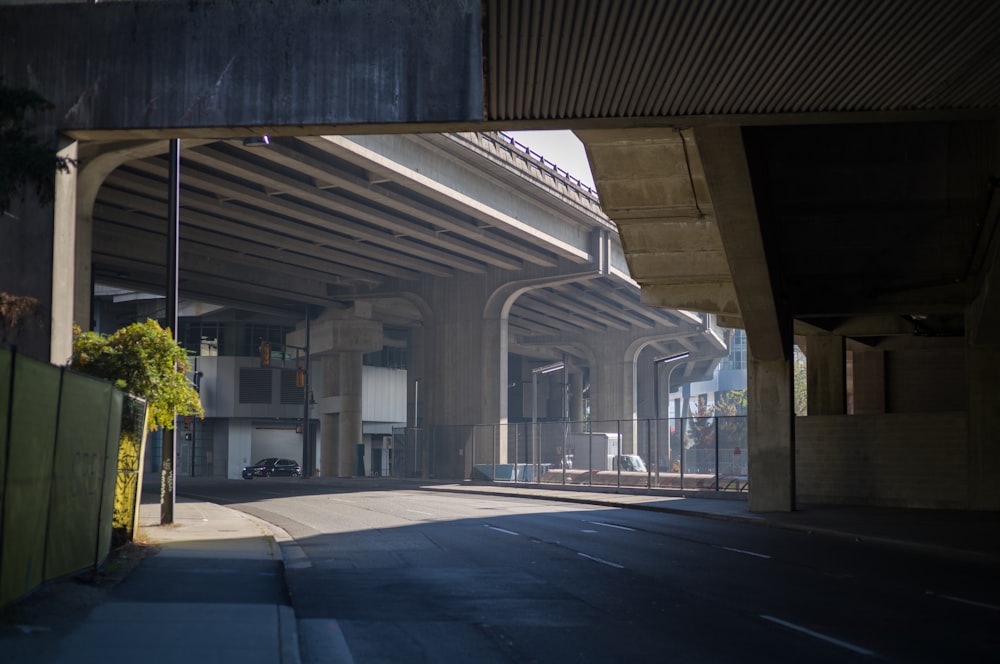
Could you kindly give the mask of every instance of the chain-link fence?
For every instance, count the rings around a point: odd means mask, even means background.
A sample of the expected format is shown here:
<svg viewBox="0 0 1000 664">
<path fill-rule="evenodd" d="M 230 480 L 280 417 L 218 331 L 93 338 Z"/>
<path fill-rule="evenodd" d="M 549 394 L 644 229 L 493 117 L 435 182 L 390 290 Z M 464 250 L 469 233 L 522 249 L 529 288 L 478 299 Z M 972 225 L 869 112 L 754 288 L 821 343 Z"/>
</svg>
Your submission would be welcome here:
<svg viewBox="0 0 1000 664">
<path fill-rule="evenodd" d="M 502 482 L 728 491 L 747 491 L 747 429 L 745 416 L 696 417 L 592 422 L 553 421 L 423 428 L 401 428 L 394 430 L 393 476 Z"/>
</svg>

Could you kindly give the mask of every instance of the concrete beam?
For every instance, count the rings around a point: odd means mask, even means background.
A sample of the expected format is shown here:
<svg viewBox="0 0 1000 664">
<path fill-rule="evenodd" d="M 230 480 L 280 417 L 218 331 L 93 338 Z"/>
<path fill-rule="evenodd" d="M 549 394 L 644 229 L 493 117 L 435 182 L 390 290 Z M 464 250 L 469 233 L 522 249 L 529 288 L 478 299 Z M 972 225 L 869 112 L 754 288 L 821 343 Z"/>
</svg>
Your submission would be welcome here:
<svg viewBox="0 0 1000 664">
<path fill-rule="evenodd" d="M 279 3 L 237 2 L 122 2 L 83 4 L 6 6 L 0 24 L 0 75 L 10 87 L 31 87 L 55 105 L 58 129 L 82 139 L 98 138 L 108 127 L 129 138 L 163 137 L 167 128 L 175 128 L 173 136 L 275 134 L 282 125 L 291 133 L 317 134 L 350 124 L 429 123 L 476 121 L 483 119 L 481 4 L 478 0 L 432 0 L 416 3 L 387 0 L 289 0 Z"/>
<path fill-rule="evenodd" d="M 617 225 L 631 275 L 641 285 L 643 305 L 738 315 L 739 310 L 709 191 L 699 155 L 691 138 L 672 128 L 620 130 L 576 130 L 585 145 L 604 210 Z"/>
</svg>

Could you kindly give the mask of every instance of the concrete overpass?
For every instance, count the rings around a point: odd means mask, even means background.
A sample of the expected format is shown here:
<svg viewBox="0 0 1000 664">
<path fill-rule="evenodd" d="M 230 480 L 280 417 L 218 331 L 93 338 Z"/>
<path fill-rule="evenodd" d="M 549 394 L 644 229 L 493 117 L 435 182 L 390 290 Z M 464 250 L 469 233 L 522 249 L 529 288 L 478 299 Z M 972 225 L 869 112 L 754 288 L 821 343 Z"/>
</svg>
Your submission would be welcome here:
<svg viewBox="0 0 1000 664">
<path fill-rule="evenodd" d="M 422 426 L 461 426 L 502 423 L 524 417 L 531 367 L 566 360 L 575 409 L 570 419 L 583 422 L 582 391 L 588 385 L 591 418 L 606 422 L 651 417 L 652 359 L 684 352 L 691 354 L 674 374 L 673 387 L 709 377 L 728 348 L 711 315 L 650 308 L 640 303 L 638 286 L 630 277 L 616 229 L 599 207 L 597 197 L 500 134 L 277 137 L 264 148 L 238 139 L 185 141 L 182 151 L 180 290 L 185 300 L 291 321 L 312 318 L 310 344 L 317 369 L 313 383 L 320 409 L 323 475 L 353 473 L 355 443 L 361 439 L 361 413 L 345 403 L 346 397 L 360 395 L 362 353 L 382 350 L 384 327 L 408 330 L 410 366 L 408 384 L 411 415 L 419 397 Z M 95 283 L 149 293 L 163 293 L 166 275 L 168 163 L 161 140 L 141 147 L 150 157 L 95 144 L 80 177 L 101 160 L 126 160 L 102 181 L 90 209 L 77 216 L 90 220 L 91 246 L 78 248 L 77 275 L 91 273 Z M 90 320 L 90 280 L 80 280 L 75 319 Z M 288 343 L 305 347 L 305 333 L 301 326 Z"/>
<path fill-rule="evenodd" d="M 55 103 L 50 127 L 79 142 L 176 136 L 214 138 L 264 133 L 294 135 L 545 127 L 572 127 L 587 145 L 604 209 L 619 227 L 629 266 L 648 304 L 719 313 L 747 330 L 751 353 L 751 509 L 792 509 L 798 496 L 814 500 L 1000 509 L 1000 489 L 991 477 L 1000 460 L 1000 402 L 994 384 L 999 367 L 996 253 L 1000 39 L 1000 5 L 985 0 L 830 2 L 551 2 L 438 0 L 419 3 L 287 3 L 279 10 L 233 4 L 130 3 L 52 8 L 25 6 L 4 7 L 2 72 L 8 84 L 33 87 Z M 5 229 L 6 246 L 55 245 L 55 277 L 19 278 L 25 290 L 53 302 L 53 345 L 64 344 L 71 306 L 58 298 L 72 210 L 57 197 L 56 207 L 26 204 L 24 216 L 41 219 L 38 230 Z M 794 335 L 805 338 L 810 360 L 810 417 L 791 416 L 790 358 Z"/>
</svg>

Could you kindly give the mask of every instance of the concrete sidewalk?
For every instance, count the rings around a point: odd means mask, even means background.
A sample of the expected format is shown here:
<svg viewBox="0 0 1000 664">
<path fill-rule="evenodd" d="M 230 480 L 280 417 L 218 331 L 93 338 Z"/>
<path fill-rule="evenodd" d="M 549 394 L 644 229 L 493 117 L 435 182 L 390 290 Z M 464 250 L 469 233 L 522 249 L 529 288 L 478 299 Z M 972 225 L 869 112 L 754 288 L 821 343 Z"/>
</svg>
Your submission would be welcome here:
<svg viewBox="0 0 1000 664">
<path fill-rule="evenodd" d="M 22 664 L 105 664 L 109 662 L 142 662 L 146 664 L 219 664 L 230 661 L 245 664 L 298 664 L 299 654 L 295 617 L 286 590 L 280 548 L 269 526 L 235 510 L 210 503 L 177 498 L 173 525 L 160 527 L 160 504 L 147 502 L 140 506 L 140 530 L 137 537 L 158 550 L 144 559 L 96 605 L 87 617 L 65 632 L 42 625 L 25 626 L 17 636 L 4 635 L 0 647 L 11 644 L 0 661 Z M 72 584 L 61 591 L 73 595 Z"/>
</svg>

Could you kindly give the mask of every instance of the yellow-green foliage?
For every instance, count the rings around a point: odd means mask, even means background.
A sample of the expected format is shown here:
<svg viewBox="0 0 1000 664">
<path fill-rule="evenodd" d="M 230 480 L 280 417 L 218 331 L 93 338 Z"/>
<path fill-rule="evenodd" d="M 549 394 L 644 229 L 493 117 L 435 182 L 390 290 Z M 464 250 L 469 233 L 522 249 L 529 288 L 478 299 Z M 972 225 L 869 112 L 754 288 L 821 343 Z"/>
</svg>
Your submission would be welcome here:
<svg viewBox="0 0 1000 664">
<path fill-rule="evenodd" d="M 116 530 L 123 529 L 130 531 L 132 527 L 135 504 L 138 494 L 138 485 L 141 442 L 140 438 L 141 432 L 128 432 L 123 430 L 120 437 L 115 495 L 115 501 L 112 527 Z"/>
<path fill-rule="evenodd" d="M 122 390 L 146 399 L 149 407 L 149 429 L 154 430 L 161 427 L 173 429 L 175 416 L 194 415 L 204 416 L 200 398 L 192 383 L 186 376 L 190 366 L 184 349 L 177 344 L 169 330 L 165 330 L 154 320 L 148 319 L 143 323 L 134 323 L 107 336 L 94 332 L 75 332 L 71 367 L 76 370 L 112 381 Z"/>
<path fill-rule="evenodd" d="M 143 438 L 147 434 L 144 424 L 148 406 L 144 400 L 127 397 L 123 405 L 116 477 L 112 531 L 113 545 L 117 547 L 131 541 L 134 536 L 134 515 L 141 491 L 139 483 L 142 460 Z"/>
</svg>

